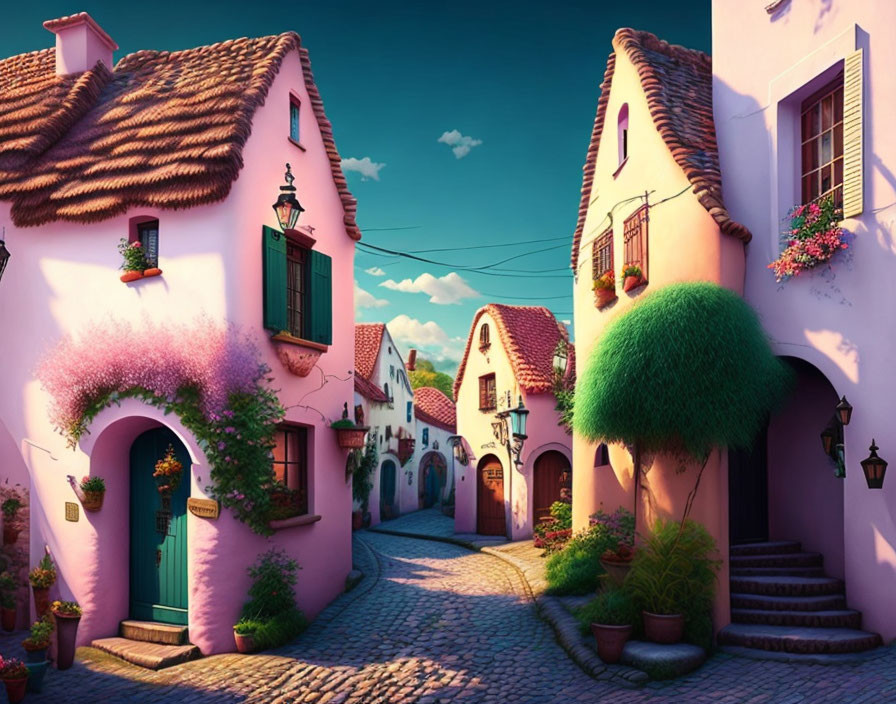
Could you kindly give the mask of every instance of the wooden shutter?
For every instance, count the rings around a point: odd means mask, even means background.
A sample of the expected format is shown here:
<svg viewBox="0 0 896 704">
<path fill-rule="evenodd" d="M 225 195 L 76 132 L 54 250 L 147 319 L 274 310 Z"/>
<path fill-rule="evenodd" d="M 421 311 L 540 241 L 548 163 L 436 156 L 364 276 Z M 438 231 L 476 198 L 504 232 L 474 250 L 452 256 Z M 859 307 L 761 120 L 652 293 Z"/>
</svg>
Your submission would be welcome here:
<svg viewBox="0 0 896 704">
<path fill-rule="evenodd" d="M 277 333 L 287 329 L 287 274 L 286 239 L 283 234 L 269 227 L 263 226 L 263 323 L 264 327 Z"/>
<path fill-rule="evenodd" d="M 843 202 L 843 216 L 848 218 L 861 214 L 863 210 L 863 56 L 863 50 L 859 49 L 846 58 L 844 76 L 844 130 L 843 143 L 844 163 Z"/>
<path fill-rule="evenodd" d="M 487 405 L 486 402 L 487 395 L 486 392 L 486 381 L 485 377 L 480 377 L 479 382 L 479 409 L 485 409 Z"/>
<path fill-rule="evenodd" d="M 309 250 L 308 267 L 309 280 L 306 307 L 306 338 L 312 341 L 327 345 L 332 344 L 332 261 L 330 257 L 315 250 Z"/>
</svg>

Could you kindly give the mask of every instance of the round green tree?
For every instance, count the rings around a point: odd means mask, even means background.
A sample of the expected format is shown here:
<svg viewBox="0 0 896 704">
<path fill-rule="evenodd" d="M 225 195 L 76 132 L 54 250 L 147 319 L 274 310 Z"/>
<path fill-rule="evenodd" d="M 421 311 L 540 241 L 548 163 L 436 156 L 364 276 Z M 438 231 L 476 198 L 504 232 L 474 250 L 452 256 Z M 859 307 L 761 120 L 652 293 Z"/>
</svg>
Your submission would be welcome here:
<svg viewBox="0 0 896 704">
<path fill-rule="evenodd" d="M 579 379 L 575 392 L 574 429 L 587 439 L 630 444 L 642 452 L 685 452 L 703 463 L 714 447 L 750 448 L 766 417 L 784 398 L 790 382 L 789 368 L 773 353 L 754 311 L 736 293 L 707 282 L 673 284 L 650 293 L 606 328 Z"/>
</svg>

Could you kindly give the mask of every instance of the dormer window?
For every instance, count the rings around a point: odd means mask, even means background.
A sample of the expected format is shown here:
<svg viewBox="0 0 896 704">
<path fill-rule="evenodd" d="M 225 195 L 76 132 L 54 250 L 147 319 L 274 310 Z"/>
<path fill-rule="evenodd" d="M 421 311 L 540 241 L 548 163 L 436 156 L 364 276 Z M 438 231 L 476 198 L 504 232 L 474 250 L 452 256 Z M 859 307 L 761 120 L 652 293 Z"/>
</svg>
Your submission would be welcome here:
<svg viewBox="0 0 896 704">
<path fill-rule="evenodd" d="M 486 350 L 490 345 L 490 331 L 488 323 L 484 323 L 480 329 L 480 333 L 479 346 L 482 351 Z"/>
<path fill-rule="evenodd" d="M 290 94 L 289 123 L 289 136 L 290 140 L 297 144 L 300 144 L 300 124 L 299 120 L 300 116 L 300 100 L 295 96 Z"/>
<path fill-rule="evenodd" d="M 628 155 L 628 139 L 629 117 L 629 108 L 627 103 L 620 108 L 618 116 L 618 166 L 622 166 Z"/>
</svg>

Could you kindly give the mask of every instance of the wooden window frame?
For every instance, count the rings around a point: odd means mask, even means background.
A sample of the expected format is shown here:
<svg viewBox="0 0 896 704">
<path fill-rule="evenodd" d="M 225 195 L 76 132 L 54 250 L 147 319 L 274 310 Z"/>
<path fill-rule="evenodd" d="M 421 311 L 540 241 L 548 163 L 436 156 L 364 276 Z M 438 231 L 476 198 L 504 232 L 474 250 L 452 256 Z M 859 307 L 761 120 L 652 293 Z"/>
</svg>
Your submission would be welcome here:
<svg viewBox="0 0 896 704">
<path fill-rule="evenodd" d="M 301 140 L 301 128 L 300 124 L 301 118 L 301 101 L 297 95 L 290 93 L 289 100 L 289 129 L 288 138 L 290 142 L 304 150 Z M 296 115 L 296 130 L 294 135 L 293 131 L 293 114 L 294 110 Z"/>
<path fill-rule="evenodd" d="M 308 304 L 308 282 L 309 278 L 308 263 L 308 252 L 309 248 L 302 243 L 287 235 L 286 237 L 287 259 L 287 331 L 294 337 L 302 339 L 308 337 L 305 322 Z M 297 269 L 300 273 L 300 278 L 293 275 Z"/>
<path fill-rule="evenodd" d="M 479 335 L 479 347 L 480 351 L 484 351 L 489 348 L 491 344 L 490 339 L 490 328 L 488 323 L 483 323 L 480 328 Z"/>
<path fill-rule="evenodd" d="M 497 410 L 497 401 L 496 380 L 494 372 L 479 377 L 479 410 L 485 412 L 493 411 Z"/>
<path fill-rule="evenodd" d="M 612 273 L 614 269 L 614 249 L 613 232 L 612 228 L 609 228 L 594 240 L 592 247 L 592 275 L 594 282 L 608 272 Z"/>
<path fill-rule="evenodd" d="M 648 281 L 649 237 L 648 229 L 649 217 L 649 207 L 645 204 L 639 208 L 624 221 L 623 237 L 624 247 L 623 268 L 630 265 L 640 266 L 644 282 Z"/>
<path fill-rule="evenodd" d="M 284 437 L 283 446 L 283 461 L 272 460 L 272 467 L 274 471 L 275 480 L 289 489 L 299 492 L 300 515 L 310 514 L 309 478 L 308 474 L 309 430 L 306 426 L 289 423 L 281 423 L 276 426 L 276 437 L 278 444 L 282 433 Z M 295 436 L 299 455 L 295 460 L 290 459 L 288 436 Z M 282 475 L 283 479 L 278 478 L 277 465 L 283 465 Z"/>
<path fill-rule="evenodd" d="M 800 137 L 800 154 L 799 189 L 802 204 L 817 202 L 829 196 L 833 196 L 836 208 L 843 208 L 844 164 L 844 74 L 842 70 L 835 78 L 801 102 L 799 131 Z M 825 161 L 824 140 L 829 135 L 829 157 Z M 827 100 L 830 106 L 827 116 L 825 110 Z M 829 180 L 825 188 L 825 174 Z"/>
</svg>

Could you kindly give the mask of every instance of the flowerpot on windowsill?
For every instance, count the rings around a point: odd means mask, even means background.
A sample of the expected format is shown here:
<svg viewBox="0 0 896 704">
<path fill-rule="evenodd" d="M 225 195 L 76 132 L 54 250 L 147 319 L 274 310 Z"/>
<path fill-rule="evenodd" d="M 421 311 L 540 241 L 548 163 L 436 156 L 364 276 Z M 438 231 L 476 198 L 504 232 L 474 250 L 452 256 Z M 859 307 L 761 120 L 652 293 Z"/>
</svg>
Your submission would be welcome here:
<svg viewBox="0 0 896 704">
<path fill-rule="evenodd" d="M 645 636 L 651 642 L 663 644 L 673 644 L 679 642 L 683 636 L 684 614 L 659 614 L 643 611 L 642 613 Z"/>
<path fill-rule="evenodd" d="M 623 289 L 625 292 L 629 292 L 638 287 L 646 284 L 647 283 L 646 279 L 642 276 L 627 276 L 624 280 L 623 285 Z"/>
<path fill-rule="evenodd" d="M 360 449 L 364 447 L 365 443 L 365 434 L 369 431 L 369 427 L 363 426 L 353 426 L 351 427 L 333 427 L 337 435 L 337 442 L 340 448 L 345 449 Z"/>
<path fill-rule="evenodd" d="M 614 289 L 604 288 L 594 289 L 596 305 L 598 309 L 604 308 L 617 299 L 617 296 Z"/>
<path fill-rule="evenodd" d="M 145 269 L 142 273 L 144 278 L 158 276 L 162 274 L 162 270 L 156 267 Z"/>
<path fill-rule="evenodd" d="M 125 271 L 125 273 L 121 275 L 120 280 L 125 283 L 132 282 L 143 278 L 143 272 L 139 270 L 134 270 L 130 271 Z"/>
<path fill-rule="evenodd" d="M 103 503 L 105 492 L 85 491 L 83 494 L 82 505 L 85 511 L 92 512 L 97 512 L 101 510 Z"/>
</svg>

